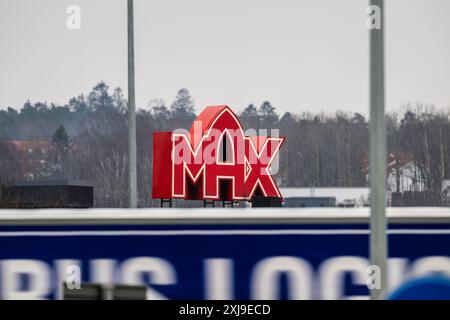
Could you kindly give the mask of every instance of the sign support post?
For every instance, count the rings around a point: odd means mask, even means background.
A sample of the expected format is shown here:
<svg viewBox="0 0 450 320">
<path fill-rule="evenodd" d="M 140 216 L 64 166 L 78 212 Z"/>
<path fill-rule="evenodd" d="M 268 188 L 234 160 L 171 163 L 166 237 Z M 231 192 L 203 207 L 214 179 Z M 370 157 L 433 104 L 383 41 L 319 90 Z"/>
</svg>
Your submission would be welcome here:
<svg viewBox="0 0 450 320">
<path fill-rule="evenodd" d="M 128 181 L 129 203 L 129 208 L 137 208 L 137 166 L 136 125 L 135 102 L 135 85 L 134 62 L 134 25 L 133 4 L 133 0 L 127 0 L 128 28 Z"/>
<path fill-rule="evenodd" d="M 386 135 L 385 120 L 384 67 L 384 13 L 383 0 L 370 0 L 370 6 L 377 6 L 380 21 L 379 28 L 370 28 L 370 135 L 370 183 L 371 187 L 370 202 L 371 207 L 370 224 L 370 257 L 371 265 L 378 267 L 380 272 L 379 277 L 380 288 L 371 289 L 371 298 L 375 300 L 381 299 L 381 295 L 387 286 L 387 235 L 386 233 L 387 225 L 385 209 L 386 205 L 385 179 L 386 175 Z"/>
</svg>

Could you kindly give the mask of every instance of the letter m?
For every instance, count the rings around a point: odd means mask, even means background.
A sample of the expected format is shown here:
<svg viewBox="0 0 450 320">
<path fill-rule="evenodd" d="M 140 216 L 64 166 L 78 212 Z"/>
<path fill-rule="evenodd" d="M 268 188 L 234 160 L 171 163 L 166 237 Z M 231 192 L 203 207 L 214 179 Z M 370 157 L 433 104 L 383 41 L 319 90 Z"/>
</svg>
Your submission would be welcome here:
<svg viewBox="0 0 450 320">
<path fill-rule="evenodd" d="M 201 199 L 204 197 L 204 193 L 203 189 L 204 183 L 205 165 L 202 158 L 202 143 L 199 144 L 195 150 L 193 148 L 187 136 L 183 134 L 174 133 L 172 136 L 173 149 L 172 147 L 172 197 L 176 198 L 197 199 Z"/>
</svg>

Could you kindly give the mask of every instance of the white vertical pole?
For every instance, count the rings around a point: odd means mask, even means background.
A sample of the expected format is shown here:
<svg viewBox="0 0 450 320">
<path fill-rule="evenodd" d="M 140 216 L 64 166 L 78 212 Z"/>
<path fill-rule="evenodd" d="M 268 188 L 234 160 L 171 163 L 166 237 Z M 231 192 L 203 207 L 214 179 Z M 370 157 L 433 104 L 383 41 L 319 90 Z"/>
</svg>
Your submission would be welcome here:
<svg viewBox="0 0 450 320">
<path fill-rule="evenodd" d="M 371 290 L 371 295 L 372 299 L 380 299 L 383 291 L 387 286 L 387 237 L 386 232 L 387 224 L 385 211 L 386 203 L 385 181 L 386 173 L 386 140 L 384 88 L 384 22 L 385 18 L 384 11 L 383 0 L 370 0 L 370 5 L 380 7 L 381 28 L 374 28 L 369 30 L 370 36 L 370 160 L 369 164 L 370 168 L 370 182 L 371 188 L 370 203 L 371 207 L 370 226 L 370 256 L 371 264 L 379 267 L 381 288 Z"/>
<path fill-rule="evenodd" d="M 133 5 L 133 0 L 127 0 L 128 26 L 128 174 L 129 208 L 137 208 L 137 159 L 136 134 L 136 125 L 135 102 L 135 86 L 134 63 L 134 28 Z"/>
</svg>

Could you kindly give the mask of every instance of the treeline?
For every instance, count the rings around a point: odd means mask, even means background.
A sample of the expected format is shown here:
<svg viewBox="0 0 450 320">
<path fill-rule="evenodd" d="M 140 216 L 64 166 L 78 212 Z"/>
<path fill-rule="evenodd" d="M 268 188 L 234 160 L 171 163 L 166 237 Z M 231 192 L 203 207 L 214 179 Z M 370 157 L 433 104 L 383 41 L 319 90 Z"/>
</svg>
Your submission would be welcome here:
<svg viewBox="0 0 450 320">
<path fill-rule="evenodd" d="M 20 111 L 10 108 L 0 110 L 0 154 L 0 179 L 5 180 L 64 178 L 87 180 L 95 186 L 95 203 L 97 207 L 127 207 L 127 114 L 126 101 L 120 87 L 111 91 L 105 83 L 99 82 L 88 95 L 80 95 L 71 99 L 66 105 L 59 105 L 27 101 Z M 279 185 L 285 187 L 359 187 L 368 185 L 368 121 L 362 114 L 339 112 L 333 114 L 305 112 L 300 114 L 286 113 L 280 117 L 275 107 L 266 101 L 259 106 L 249 105 L 239 115 L 245 129 L 266 129 L 270 135 L 270 129 L 280 129 L 280 135 L 286 136 L 287 140 L 280 155 L 280 166 L 276 178 Z M 450 177 L 450 121 L 449 112 L 438 111 L 432 107 L 418 104 L 408 106 L 403 114 L 394 113 L 387 116 L 388 149 L 392 159 L 409 158 L 417 169 L 426 189 L 434 194 L 436 204 L 442 204 L 442 183 Z M 146 108 L 139 109 L 137 115 L 138 169 L 138 187 L 139 207 L 155 206 L 159 203 L 151 199 L 152 131 L 169 131 L 180 128 L 189 128 L 202 106 L 195 110 L 194 101 L 187 89 L 180 89 L 170 105 L 159 99 L 152 100 Z M 48 141 L 50 148 L 44 155 L 26 155 L 44 159 L 33 163 L 31 171 L 24 176 L 22 155 L 6 142 L 12 140 Z M 400 169 L 402 163 L 398 160 L 394 167 Z M 401 170 L 397 170 L 399 180 Z"/>
</svg>

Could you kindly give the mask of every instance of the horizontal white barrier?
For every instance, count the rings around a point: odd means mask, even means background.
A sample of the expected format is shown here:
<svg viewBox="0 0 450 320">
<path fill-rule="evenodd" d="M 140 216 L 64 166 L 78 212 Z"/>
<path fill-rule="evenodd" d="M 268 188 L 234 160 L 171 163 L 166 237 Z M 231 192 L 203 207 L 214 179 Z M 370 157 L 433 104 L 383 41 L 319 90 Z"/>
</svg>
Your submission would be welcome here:
<svg viewBox="0 0 450 320">
<path fill-rule="evenodd" d="M 248 208 L 197 208 L 193 209 L 181 208 L 155 208 L 143 209 L 107 208 L 101 209 L 6 209 L 0 210 L 0 225 L 67 224 L 188 224 L 271 224 L 318 223 L 367 223 L 370 213 L 370 208 L 260 208 L 256 209 Z M 450 223 L 450 208 L 438 207 L 403 207 L 401 208 L 387 208 L 387 215 L 390 223 Z"/>
</svg>

